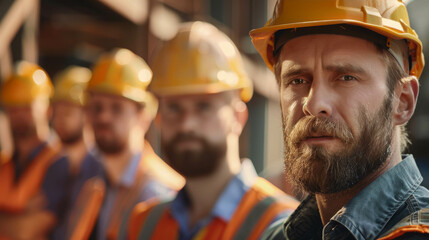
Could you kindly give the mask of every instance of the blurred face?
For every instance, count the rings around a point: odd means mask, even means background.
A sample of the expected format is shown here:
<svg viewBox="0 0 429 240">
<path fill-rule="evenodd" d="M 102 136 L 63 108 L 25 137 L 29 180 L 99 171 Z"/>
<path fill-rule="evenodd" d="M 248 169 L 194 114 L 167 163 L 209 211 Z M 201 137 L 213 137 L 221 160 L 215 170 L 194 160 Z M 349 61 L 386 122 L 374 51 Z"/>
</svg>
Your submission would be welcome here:
<svg viewBox="0 0 429 240">
<path fill-rule="evenodd" d="M 9 120 L 10 124 L 11 131 L 14 141 L 16 141 L 36 137 L 42 137 L 42 135 L 47 134 L 45 131 L 48 125 L 48 115 L 49 101 L 45 98 L 38 98 L 33 101 L 30 105 L 22 106 L 13 106 L 5 107 L 5 112 Z"/>
<path fill-rule="evenodd" d="M 63 101 L 53 103 L 53 113 L 52 126 L 58 135 L 61 140 L 64 144 L 72 144 L 77 142 L 83 140 L 83 132 L 85 117 L 84 109 L 79 105 Z"/>
<path fill-rule="evenodd" d="M 386 67 L 379 52 L 374 45 L 365 40 L 346 36 L 321 34 L 295 38 L 284 45 L 280 55 L 279 61 L 275 68 L 280 87 L 285 146 L 285 165 L 288 178 L 300 188 L 306 191 L 314 193 L 335 193 L 352 187 L 366 176 L 379 168 L 386 160 L 389 155 L 393 128 L 392 117 L 392 99 L 388 92 L 386 81 Z"/>
<path fill-rule="evenodd" d="M 188 178 L 204 176 L 208 175 L 214 172 L 225 158 L 227 147 L 227 136 L 231 130 L 235 118 L 233 109 L 231 105 L 231 93 L 228 92 L 213 94 L 189 95 L 163 97 L 160 101 L 161 129 L 162 145 L 163 151 L 170 165 L 177 171 Z"/>
<path fill-rule="evenodd" d="M 139 115 L 141 111 L 137 103 L 123 97 L 107 94 L 92 93 L 88 103 L 89 118 L 94 130 L 94 136 L 98 147 L 103 153 L 112 154 L 119 153 L 125 150 L 129 145 L 129 137 L 131 129 L 139 123 Z"/>
<path fill-rule="evenodd" d="M 10 123 L 11 133 L 14 141 L 30 138 L 37 136 L 37 131 L 36 124 L 35 120 L 33 116 L 33 106 L 20 106 L 18 107 L 5 107 L 5 111 Z"/>
</svg>

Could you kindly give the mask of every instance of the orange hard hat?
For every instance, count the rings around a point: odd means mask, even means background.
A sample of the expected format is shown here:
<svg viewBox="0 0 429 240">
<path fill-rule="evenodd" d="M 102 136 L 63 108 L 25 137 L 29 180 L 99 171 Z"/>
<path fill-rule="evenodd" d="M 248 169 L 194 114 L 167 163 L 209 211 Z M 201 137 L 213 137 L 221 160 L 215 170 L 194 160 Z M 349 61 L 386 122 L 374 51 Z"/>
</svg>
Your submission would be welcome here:
<svg viewBox="0 0 429 240">
<path fill-rule="evenodd" d="M 53 89 L 51 81 L 48 75 L 45 70 L 36 64 L 29 62 L 25 61 L 21 61 L 16 64 L 14 72 L 8 77 L 1 87 L 0 95 L 0 99 L 3 106 L 24 106 L 29 105 L 35 100 L 40 98 L 44 98 L 49 99 L 53 93 Z"/>
<path fill-rule="evenodd" d="M 154 79 L 149 88 L 158 96 L 187 94 L 210 93 L 215 93 L 235 89 L 240 90 L 241 99 L 246 102 L 250 100 L 253 94 L 253 87 L 252 83 L 245 72 L 241 56 L 238 50 L 232 41 L 223 33 L 211 24 L 197 21 L 183 24 L 174 38 L 165 44 L 155 58 L 153 66 L 154 74 Z"/>
<path fill-rule="evenodd" d="M 60 101 L 64 101 L 73 103 L 79 105 L 83 106 L 85 99 L 85 89 L 88 82 L 91 77 L 91 72 L 88 68 L 77 66 L 69 66 L 54 77 L 54 86 L 55 90 L 54 95 L 52 98 L 52 102 Z"/>
<path fill-rule="evenodd" d="M 144 60 L 129 50 L 122 48 L 118 48 L 100 57 L 100 58 L 93 68 L 93 73 L 86 90 L 91 93 L 106 93 L 124 97 L 144 105 L 146 109 L 153 117 L 156 113 L 158 108 L 158 102 L 155 96 L 146 91 L 148 86 L 152 79 L 152 71 Z"/>
<path fill-rule="evenodd" d="M 273 69 L 274 34 L 280 30 L 325 26 L 342 24 L 353 25 L 370 30 L 387 38 L 386 44 L 389 49 L 390 40 L 406 40 L 408 47 L 408 56 L 410 60 L 410 74 L 419 77 L 424 67 L 424 59 L 422 51 L 422 44 L 416 33 L 410 26 L 407 10 L 404 4 L 401 0 L 298 0 L 277 0 L 272 18 L 261 28 L 250 31 L 253 44 L 262 57 L 269 68 Z"/>
</svg>

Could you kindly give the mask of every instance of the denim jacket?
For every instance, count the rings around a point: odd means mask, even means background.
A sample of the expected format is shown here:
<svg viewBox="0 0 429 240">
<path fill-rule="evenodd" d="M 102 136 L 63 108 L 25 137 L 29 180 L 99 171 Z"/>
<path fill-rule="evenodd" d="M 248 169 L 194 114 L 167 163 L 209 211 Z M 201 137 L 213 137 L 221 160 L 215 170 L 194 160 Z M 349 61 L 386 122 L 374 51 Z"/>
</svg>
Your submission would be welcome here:
<svg viewBox="0 0 429 240">
<path fill-rule="evenodd" d="M 326 240 L 341 239 L 353 239 L 362 240 L 377 239 L 392 228 L 394 225 L 409 215 L 423 208 L 429 208 L 429 191 L 420 185 L 423 179 L 416 165 L 412 155 L 404 155 L 402 161 L 394 167 L 379 177 L 367 186 L 335 214 L 324 227 L 322 224 L 314 194 L 310 195 L 303 201 L 295 212 L 284 223 L 278 222 L 273 224 L 264 234 L 263 239 L 282 239 L 299 240 L 322 239 Z M 401 238 L 404 239 L 429 239 L 429 236 L 422 238 Z"/>
</svg>

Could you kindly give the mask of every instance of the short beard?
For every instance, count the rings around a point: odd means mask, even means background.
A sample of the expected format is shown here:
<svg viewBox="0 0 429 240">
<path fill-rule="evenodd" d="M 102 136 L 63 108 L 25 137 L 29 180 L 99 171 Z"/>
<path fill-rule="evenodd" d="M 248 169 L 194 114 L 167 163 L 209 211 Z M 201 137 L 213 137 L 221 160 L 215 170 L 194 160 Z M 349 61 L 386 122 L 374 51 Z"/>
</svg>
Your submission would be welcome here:
<svg viewBox="0 0 429 240">
<path fill-rule="evenodd" d="M 294 126 L 286 126 L 285 121 L 283 121 L 285 148 L 285 169 L 288 180 L 296 186 L 299 190 L 311 193 L 318 193 L 325 194 L 341 192 L 354 186 L 364 178 L 378 169 L 385 163 L 390 153 L 390 146 L 392 138 L 392 97 L 387 97 L 380 109 L 371 120 L 362 105 L 359 110 L 359 122 L 362 128 L 358 139 L 354 139 L 353 135 L 349 128 L 343 124 L 331 120 L 327 118 L 306 117 L 302 119 Z M 345 146 L 342 150 L 333 153 L 329 153 L 325 148 L 318 146 L 310 147 L 301 145 L 302 141 L 313 132 L 332 135 L 342 141 Z"/>
<path fill-rule="evenodd" d="M 96 138 L 97 147 L 98 147 L 100 151 L 106 154 L 116 154 L 120 153 L 124 151 L 126 147 L 125 143 L 123 143 L 113 139 L 98 139 Z"/>
<path fill-rule="evenodd" d="M 37 131 L 35 126 L 26 124 L 27 125 L 24 125 L 16 126 L 11 129 L 11 133 L 14 140 L 15 141 L 23 140 L 29 138 L 31 138 L 37 136 Z"/>
<path fill-rule="evenodd" d="M 215 144 L 209 143 L 206 139 L 196 136 L 193 134 L 186 134 L 182 133 L 175 136 L 171 141 L 162 143 L 162 148 L 168 162 L 172 168 L 187 178 L 194 178 L 207 176 L 213 173 L 219 166 L 226 153 L 226 142 Z M 189 150 L 181 151 L 177 150 L 176 145 L 182 140 L 196 140 L 200 142 L 202 149 L 198 151 L 194 150 Z"/>
<path fill-rule="evenodd" d="M 78 130 L 73 132 L 69 134 L 65 134 L 60 136 L 61 142 L 65 145 L 72 145 L 77 143 L 81 141 L 83 141 L 83 133 L 82 129 L 80 129 Z"/>
</svg>

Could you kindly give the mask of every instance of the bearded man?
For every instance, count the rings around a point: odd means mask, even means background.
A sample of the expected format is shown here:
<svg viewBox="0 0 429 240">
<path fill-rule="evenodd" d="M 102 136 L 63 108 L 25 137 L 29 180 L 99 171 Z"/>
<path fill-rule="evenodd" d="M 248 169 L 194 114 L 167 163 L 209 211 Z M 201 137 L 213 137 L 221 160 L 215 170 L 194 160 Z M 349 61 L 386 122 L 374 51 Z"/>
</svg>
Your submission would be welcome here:
<svg viewBox="0 0 429 240">
<path fill-rule="evenodd" d="M 232 42 L 226 35 L 210 24 L 202 22 L 191 22 L 183 25 L 176 36 L 163 47 L 154 64 L 154 80 L 150 88 L 160 99 L 160 111 L 156 121 L 160 123 L 163 151 L 169 164 L 186 178 L 186 183 L 173 200 L 152 204 L 145 203 L 137 205 L 131 218 L 130 239 L 255 239 L 276 219 L 287 216 L 296 206 L 297 202 L 263 179 L 258 177 L 249 159 L 239 159 L 239 137 L 247 120 L 247 108 L 245 103 L 252 97 L 252 85 L 244 71 L 240 54 Z"/>
<path fill-rule="evenodd" d="M 412 155 L 402 155 L 409 141 L 404 127 L 414 113 L 419 87 L 418 80 L 424 64 L 420 41 L 409 25 L 407 12 L 403 2 L 394 0 L 319 1 L 315 0 L 302 1 L 278 0 L 272 19 L 264 27 L 250 32 L 254 44 L 267 64 L 274 72 L 279 85 L 285 146 L 285 166 L 287 178 L 299 188 L 310 194 L 290 218 L 267 231 L 264 238 L 272 239 L 428 239 L 429 228 L 427 219 L 429 202 L 429 191 L 421 185 L 422 179 Z M 318 9 L 317 13 L 311 9 Z"/>
</svg>

